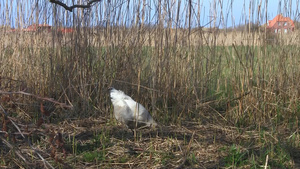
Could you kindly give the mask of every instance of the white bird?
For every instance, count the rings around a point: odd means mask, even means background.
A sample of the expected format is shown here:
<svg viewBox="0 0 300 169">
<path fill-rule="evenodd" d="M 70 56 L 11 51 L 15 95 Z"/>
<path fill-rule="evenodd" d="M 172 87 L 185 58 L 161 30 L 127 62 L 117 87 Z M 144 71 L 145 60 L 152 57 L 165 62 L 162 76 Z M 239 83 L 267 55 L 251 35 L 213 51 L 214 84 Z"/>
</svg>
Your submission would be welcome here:
<svg viewBox="0 0 300 169">
<path fill-rule="evenodd" d="M 127 95 L 122 91 L 111 87 L 112 88 L 109 88 L 110 93 L 110 97 L 114 108 L 114 115 L 117 120 L 122 123 L 126 124 L 129 129 L 134 129 L 145 126 L 148 127 L 157 126 L 157 124 L 153 119 L 150 114 L 146 109 L 145 107 L 138 103 L 134 101 L 131 97 Z"/>
</svg>

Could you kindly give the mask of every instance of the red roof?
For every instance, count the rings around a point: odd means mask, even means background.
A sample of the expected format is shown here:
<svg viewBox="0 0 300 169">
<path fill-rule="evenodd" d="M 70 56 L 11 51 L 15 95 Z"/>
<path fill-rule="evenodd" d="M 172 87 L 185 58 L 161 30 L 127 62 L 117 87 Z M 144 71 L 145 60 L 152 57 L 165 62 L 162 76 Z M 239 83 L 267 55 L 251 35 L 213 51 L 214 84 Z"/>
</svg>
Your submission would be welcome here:
<svg viewBox="0 0 300 169">
<path fill-rule="evenodd" d="M 43 29 L 47 29 L 49 31 L 51 28 L 51 26 L 47 24 L 34 24 L 30 25 L 26 28 L 21 30 L 28 32 L 34 32 L 38 30 L 39 28 Z"/>
<path fill-rule="evenodd" d="M 271 28 L 278 22 L 289 22 L 291 27 L 294 27 L 295 26 L 293 20 L 292 21 L 289 17 L 285 17 L 280 14 L 276 16 L 273 20 L 269 20 L 268 23 L 268 24 L 267 28 Z"/>
<path fill-rule="evenodd" d="M 65 33 L 70 33 L 74 32 L 74 29 L 70 28 L 63 28 L 59 29 L 60 32 Z"/>
</svg>

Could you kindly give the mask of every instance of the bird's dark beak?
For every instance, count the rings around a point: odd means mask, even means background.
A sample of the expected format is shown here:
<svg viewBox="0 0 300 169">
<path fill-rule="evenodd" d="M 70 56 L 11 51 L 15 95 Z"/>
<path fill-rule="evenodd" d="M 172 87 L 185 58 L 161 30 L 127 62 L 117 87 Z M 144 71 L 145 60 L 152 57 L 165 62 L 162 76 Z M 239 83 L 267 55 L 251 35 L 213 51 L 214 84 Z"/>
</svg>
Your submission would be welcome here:
<svg viewBox="0 0 300 169">
<path fill-rule="evenodd" d="M 109 87 L 108 89 L 108 93 L 109 92 L 114 89 L 113 87 Z"/>
</svg>

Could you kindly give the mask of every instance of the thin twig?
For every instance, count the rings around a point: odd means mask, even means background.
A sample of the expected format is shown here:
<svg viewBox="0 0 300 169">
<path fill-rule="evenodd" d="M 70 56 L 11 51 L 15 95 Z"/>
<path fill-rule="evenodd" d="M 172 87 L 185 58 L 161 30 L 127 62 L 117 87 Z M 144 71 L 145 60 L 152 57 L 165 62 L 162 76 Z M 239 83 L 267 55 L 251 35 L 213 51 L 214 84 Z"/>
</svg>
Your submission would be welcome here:
<svg viewBox="0 0 300 169">
<path fill-rule="evenodd" d="M 54 167 L 40 155 L 37 151 L 32 145 L 29 140 L 28 138 L 27 141 L 27 142 L 31 149 L 34 150 L 34 151 L 39 157 L 43 162 L 46 168 L 47 168 L 46 163 L 50 168 L 54 169 Z M 12 117 L 7 116 L 7 114 L 2 106 L 0 104 L 0 107 L 3 111 L 5 115 L 15 127 L 24 139 L 25 139 L 25 136 L 24 135 L 18 126 L 11 118 Z M 5 140 L 5 143 L 4 140 L 2 137 L 0 137 L 2 140 L 9 148 L 14 149 L 14 147 Z M 26 162 L 26 159 L 22 156 L 20 152 L 15 151 L 20 158 L 22 158 L 22 160 Z"/>
<path fill-rule="evenodd" d="M 59 102 L 53 99 L 54 98 L 43 97 L 29 93 L 21 91 L 15 92 L 9 92 L 0 90 L 0 94 L 20 94 L 34 97 L 38 99 L 47 101 L 60 105 L 60 107 L 64 108 L 68 108 L 72 109 L 73 107 L 72 105 L 68 105 L 64 103 Z"/>
<path fill-rule="evenodd" d="M 266 156 L 266 160 L 265 164 L 264 169 L 267 169 L 268 163 L 268 155 Z"/>
<path fill-rule="evenodd" d="M 7 141 L 5 140 L 7 139 L 5 139 L 0 136 L 0 138 L 4 144 L 16 153 L 27 165 L 27 161 L 26 158 L 22 156 L 21 152 L 15 147 L 12 145 Z"/>
<path fill-rule="evenodd" d="M 128 82 L 120 80 L 116 80 L 116 79 L 113 81 L 121 82 L 122 83 L 129 84 L 133 86 L 140 86 L 142 88 L 153 91 L 160 92 L 161 92 L 161 91 L 154 89 L 141 85 L 135 84 Z"/>
<path fill-rule="evenodd" d="M 8 116 L 7 117 L 10 121 L 15 127 L 19 132 L 24 139 L 25 137 L 18 126 L 17 126 L 13 120 Z"/>
<path fill-rule="evenodd" d="M 194 136 L 195 132 L 194 130 L 190 140 L 185 152 L 184 151 L 184 156 L 182 161 L 184 161 L 177 167 L 176 168 L 176 169 L 180 169 L 183 168 L 184 164 L 186 163 L 187 157 L 190 151 L 191 146 L 194 139 Z"/>
</svg>

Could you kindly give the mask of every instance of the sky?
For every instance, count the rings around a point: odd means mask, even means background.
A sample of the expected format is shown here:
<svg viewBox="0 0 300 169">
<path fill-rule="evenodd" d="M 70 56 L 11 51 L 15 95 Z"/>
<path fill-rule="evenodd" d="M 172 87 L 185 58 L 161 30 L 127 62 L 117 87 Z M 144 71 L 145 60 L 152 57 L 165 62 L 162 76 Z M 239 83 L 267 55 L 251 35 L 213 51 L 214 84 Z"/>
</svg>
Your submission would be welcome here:
<svg viewBox="0 0 300 169">
<path fill-rule="evenodd" d="M 77 18 L 78 23 L 88 19 L 89 25 L 98 25 L 105 24 L 109 17 L 114 18 L 110 20 L 110 23 L 127 24 L 125 25 L 135 23 L 135 11 L 140 10 L 140 14 L 142 8 L 138 9 L 137 6 L 141 1 L 141 7 L 145 5 L 145 22 L 152 24 L 156 24 L 158 19 L 157 10 L 159 0 L 145 0 L 145 4 L 143 4 L 144 0 L 110 0 L 110 4 L 108 4 L 108 0 L 104 0 L 91 8 L 90 12 L 79 10 L 74 10 L 73 13 L 65 10 L 61 7 L 56 7 L 59 17 L 55 22 L 53 13 L 55 6 L 48 1 L 50 0 L 0 0 L 0 25 L 11 25 L 11 27 L 25 27 L 35 22 L 36 22 L 36 8 L 39 9 L 39 22 L 51 25 L 58 21 L 62 26 L 71 26 L 75 23 L 72 18 Z M 266 13 L 267 15 L 267 20 L 273 19 L 276 15 L 281 13 L 285 16 L 287 16 L 294 20 L 299 20 L 298 14 L 299 12 L 299 0 L 192 0 L 192 27 L 202 26 L 209 27 L 217 26 L 221 28 L 238 26 L 238 25 L 247 23 L 249 20 L 249 9 L 250 11 L 250 22 L 262 24 L 266 23 Z M 172 19 L 172 26 L 185 27 L 187 26 L 186 18 L 189 0 L 161 0 L 163 7 L 162 11 L 170 10 L 172 14 L 165 12 L 165 24 L 167 24 L 168 19 Z M 70 5 L 73 1 L 81 2 L 85 0 L 60 0 Z M 176 21 L 178 5 L 180 5 L 180 13 L 178 22 Z M 108 12 L 118 11 L 122 11 L 117 13 L 119 16 L 113 16 Z M 260 13 L 258 16 L 258 9 L 260 9 Z M 118 17 L 123 19 L 116 20 Z M 37 7 L 36 3 L 38 3 L 38 8 Z"/>
<path fill-rule="evenodd" d="M 261 3 L 261 10 L 263 14 L 262 18 L 261 18 L 260 22 L 266 23 L 266 18 L 265 20 L 266 14 L 266 4 L 267 6 L 267 20 L 271 20 L 272 19 L 278 14 L 282 13 L 284 16 L 289 17 L 293 20 L 297 20 L 300 18 L 297 18 L 299 12 L 298 7 L 299 9 L 299 0 L 267 0 L 269 1 L 263 0 L 231 0 L 222 1 L 224 2 L 224 6 L 229 6 L 232 1 L 233 10 L 232 14 L 233 18 L 228 19 L 228 26 L 238 25 L 243 23 L 244 21 L 245 23 L 245 16 L 249 21 L 249 7 L 250 7 L 255 10 L 254 14 L 255 13 L 250 20 L 253 22 L 257 22 L 257 13 L 259 4 Z"/>
</svg>

